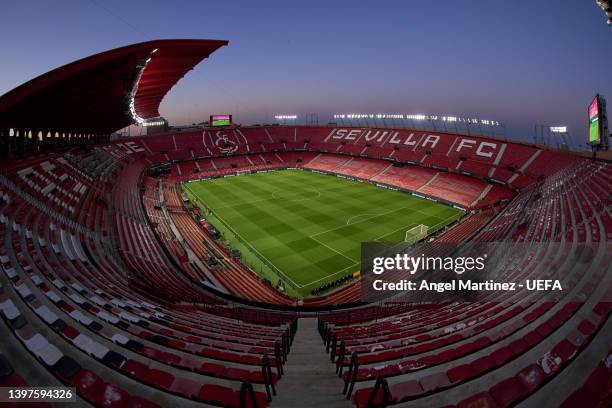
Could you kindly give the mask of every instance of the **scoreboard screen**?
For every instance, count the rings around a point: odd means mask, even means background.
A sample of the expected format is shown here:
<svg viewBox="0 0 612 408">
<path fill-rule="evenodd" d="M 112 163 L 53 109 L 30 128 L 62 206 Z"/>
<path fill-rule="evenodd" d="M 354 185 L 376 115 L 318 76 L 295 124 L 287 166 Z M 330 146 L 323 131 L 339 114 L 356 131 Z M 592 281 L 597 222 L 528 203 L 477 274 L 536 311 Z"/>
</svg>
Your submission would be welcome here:
<svg viewBox="0 0 612 408">
<path fill-rule="evenodd" d="M 230 126 L 232 123 L 232 115 L 212 115 L 210 116 L 210 120 L 209 122 L 211 126 L 217 127 L 226 126 Z"/>
<path fill-rule="evenodd" d="M 601 132 L 600 115 L 600 111 L 599 94 L 594 99 L 589 106 L 588 110 L 589 122 L 589 143 L 592 145 L 596 145 L 601 143 Z"/>
</svg>

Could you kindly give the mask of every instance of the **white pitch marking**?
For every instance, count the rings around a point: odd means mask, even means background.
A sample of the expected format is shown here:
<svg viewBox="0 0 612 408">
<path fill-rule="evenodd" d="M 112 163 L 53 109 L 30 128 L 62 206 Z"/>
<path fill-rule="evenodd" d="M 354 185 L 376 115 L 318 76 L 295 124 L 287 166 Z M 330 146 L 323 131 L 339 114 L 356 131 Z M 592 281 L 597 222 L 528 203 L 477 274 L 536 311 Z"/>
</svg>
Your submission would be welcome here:
<svg viewBox="0 0 612 408">
<path fill-rule="evenodd" d="M 336 253 L 354 263 L 358 263 L 358 261 L 348 257 L 342 253 L 330 246 L 312 237 L 309 238 L 322 245 Z"/>
</svg>

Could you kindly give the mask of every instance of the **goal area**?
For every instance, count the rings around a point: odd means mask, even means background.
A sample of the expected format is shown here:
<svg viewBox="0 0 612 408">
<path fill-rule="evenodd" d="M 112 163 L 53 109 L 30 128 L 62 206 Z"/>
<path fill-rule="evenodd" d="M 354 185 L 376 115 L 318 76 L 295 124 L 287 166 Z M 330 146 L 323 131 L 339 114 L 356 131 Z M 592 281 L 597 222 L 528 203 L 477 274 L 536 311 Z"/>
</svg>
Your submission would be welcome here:
<svg viewBox="0 0 612 408">
<path fill-rule="evenodd" d="M 412 244 L 419 241 L 427 236 L 429 227 L 423 224 L 420 224 L 406 231 L 405 238 L 405 243 Z"/>
</svg>

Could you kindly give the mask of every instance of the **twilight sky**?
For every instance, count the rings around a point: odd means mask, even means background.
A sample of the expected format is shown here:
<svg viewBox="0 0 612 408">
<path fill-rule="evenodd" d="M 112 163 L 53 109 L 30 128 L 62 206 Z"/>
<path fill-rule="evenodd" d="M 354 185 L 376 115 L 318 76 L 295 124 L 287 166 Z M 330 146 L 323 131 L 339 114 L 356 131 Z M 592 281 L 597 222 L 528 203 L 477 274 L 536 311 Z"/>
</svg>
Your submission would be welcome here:
<svg viewBox="0 0 612 408">
<path fill-rule="evenodd" d="M 318 1 L 239 1 L 43 0 L 37 1 L 3 0 L 0 9 L 0 95 L 46 71 L 91 54 L 132 43 L 161 38 L 206 38 L 230 40 L 230 45 L 218 51 L 188 74 L 166 97 L 159 112 L 174 124 L 204 121 L 210 113 L 233 113 L 235 122 L 248 123 L 271 122 L 274 114 L 318 113 L 320 122 L 327 122 L 331 113 L 371 112 L 447 114 L 497 120 L 506 124 L 508 136 L 532 141 L 535 124 L 567 125 L 575 145 L 585 143 L 587 127 L 586 107 L 598 91 L 612 99 L 612 31 L 606 26 L 604 16 L 593 0 L 527 0 L 501 1 L 488 0 Z"/>
</svg>

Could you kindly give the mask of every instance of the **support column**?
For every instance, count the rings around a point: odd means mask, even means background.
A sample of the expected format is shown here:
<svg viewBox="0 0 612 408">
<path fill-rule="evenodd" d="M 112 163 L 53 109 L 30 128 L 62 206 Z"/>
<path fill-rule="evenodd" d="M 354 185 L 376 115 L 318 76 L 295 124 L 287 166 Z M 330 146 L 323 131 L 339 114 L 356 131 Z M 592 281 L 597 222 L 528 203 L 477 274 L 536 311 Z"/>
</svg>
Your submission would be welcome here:
<svg viewBox="0 0 612 408">
<path fill-rule="evenodd" d="M 2 158 L 9 160 L 10 158 L 9 134 L 9 129 L 7 128 L 0 128 L 0 152 L 2 152 Z"/>
</svg>

